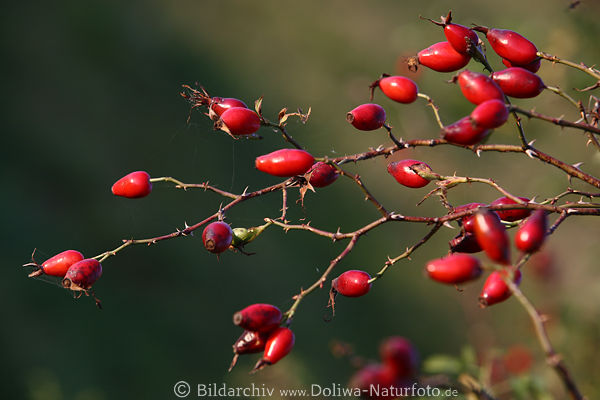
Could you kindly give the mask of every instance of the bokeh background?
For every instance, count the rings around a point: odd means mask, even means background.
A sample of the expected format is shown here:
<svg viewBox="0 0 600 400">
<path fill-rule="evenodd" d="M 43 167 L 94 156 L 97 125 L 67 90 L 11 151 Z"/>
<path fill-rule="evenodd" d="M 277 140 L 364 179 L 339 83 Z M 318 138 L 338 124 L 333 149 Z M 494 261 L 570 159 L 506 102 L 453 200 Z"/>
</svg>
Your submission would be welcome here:
<svg viewBox="0 0 600 400">
<path fill-rule="evenodd" d="M 313 109 L 306 126 L 291 120 L 288 131 L 317 156 L 357 153 L 386 142 L 385 132 L 357 133 L 344 121 L 345 112 L 368 100 L 368 84 L 384 72 L 407 74 L 402 59 L 444 38 L 440 28 L 419 19 L 419 15 L 436 18 L 453 8 L 456 23 L 472 23 L 518 30 L 547 52 L 592 64 L 600 62 L 599 3 L 587 0 L 571 11 L 566 0 L 482 2 L 462 1 L 261 1 L 112 1 L 6 2 L 1 16 L 2 70 L 2 233 L 3 275 L 0 281 L 1 350 L 0 397 L 7 399 L 82 400 L 139 398 L 156 399 L 175 398 L 172 385 L 181 379 L 193 383 L 264 384 L 292 388 L 346 383 L 354 370 L 347 360 L 332 357 L 330 346 L 336 340 L 350 343 L 358 354 L 376 360 L 378 343 L 388 335 L 402 335 L 413 341 L 424 359 L 435 354 L 459 355 L 467 345 L 481 356 L 480 380 L 490 383 L 489 366 L 515 344 L 529 349 L 535 363 L 527 376 L 541 391 L 564 397 L 560 383 L 545 365 L 528 318 L 515 300 L 481 311 L 475 302 L 482 281 L 466 286 L 464 293 L 429 281 L 422 275 L 425 261 L 443 255 L 454 232 L 445 228 L 408 262 L 401 262 L 363 299 L 339 299 L 335 320 L 325 323 L 326 288 L 303 301 L 293 325 L 297 340 L 295 350 L 276 366 L 251 376 L 247 374 L 257 357 L 242 357 L 234 372 L 227 374 L 232 344 L 241 331 L 230 322 L 232 313 L 254 302 L 267 302 L 288 309 L 291 296 L 314 281 L 343 247 L 307 233 L 270 229 L 248 248 L 255 256 L 227 253 L 218 259 L 204 250 L 199 236 L 168 241 L 152 247 L 133 247 L 104 262 L 104 274 L 95 288 L 105 307 L 99 312 L 88 297 L 74 301 L 66 291 L 44 281 L 28 279 L 22 267 L 35 247 L 38 262 L 71 247 L 92 256 L 117 246 L 123 238 L 156 236 L 200 220 L 216 211 L 223 199 L 201 191 L 183 192 L 158 183 L 150 197 L 135 201 L 112 197 L 110 184 L 130 171 L 143 169 L 155 176 L 173 176 L 187 182 L 206 182 L 234 192 L 263 187 L 278 181 L 253 169 L 254 157 L 285 146 L 278 134 L 262 129 L 263 141 L 235 141 L 213 130 L 209 120 L 196 111 L 187 124 L 189 105 L 178 95 L 182 84 L 201 84 L 213 95 L 241 98 L 249 104 L 264 95 L 263 110 L 273 120 L 281 107 Z M 600 358 L 598 242 L 600 227 L 594 218 L 572 219 L 563 224 L 545 247 L 544 254 L 524 272 L 523 289 L 539 307 L 550 315 L 549 334 L 585 392 L 592 398 L 599 394 Z M 447 147 L 404 151 L 391 159 L 419 158 L 441 173 L 492 177 L 514 194 L 541 199 L 560 193 L 569 184 L 564 174 L 537 161 L 510 154 L 475 154 Z M 304 210 L 293 204 L 298 195 L 291 194 L 290 218 L 310 220 L 314 226 L 349 232 L 378 216 L 351 182 L 341 179 L 332 186 L 307 195 Z M 360 268 L 375 274 L 389 256 L 397 255 L 423 235 L 426 227 L 390 223 L 362 239 L 338 269 Z M 443 215 L 444 209 L 433 198 L 416 208 L 426 189 L 412 191 L 397 185 L 384 169 L 389 160 L 377 159 L 348 168 L 360 172 L 369 188 L 389 208 L 406 215 Z M 527 135 L 542 149 L 570 163 L 585 162 L 582 168 L 598 176 L 600 160 L 580 133 L 526 120 Z M 378 93 L 375 100 L 384 106 L 397 135 L 406 139 L 437 137 L 438 129 L 424 102 L 396 105 Z M 448 124 L 472 110 L 455 85 L 447 84 L 452 75 L 423 70 L 411 78 L 440 105 L 443 120 Z M 279 215 L 280 197 L 276 194 L 245 203 L 226 215 L 233 226 L 252 226 Z M 563 66 L 544 63 L 539 74 L 546 82 L 567 89 L 591 85 L 590 77 Z M 545 92 L 536 99 L 516 102 L 548 114 L 577 120 L 577 114 L 562 98 Z M 451 191 L 452 204 L 493 201 L 499 195 L 486 187 L 473 185 Z M 515 129 L 507 125 L 492 135 L 492 142 L 516 143 Z M 511 399 L 510 384 L 504 381 L 495 394 Z M 490 55 L 492 66 L 501 67 L 497 57 Z M 588 94 L 572 94 L 586 102 Z M 481 67 L 472 62 L 468 68 L 479 71 Z M 593 189 L 574 181 L 576 188 Z"/>
</svg>

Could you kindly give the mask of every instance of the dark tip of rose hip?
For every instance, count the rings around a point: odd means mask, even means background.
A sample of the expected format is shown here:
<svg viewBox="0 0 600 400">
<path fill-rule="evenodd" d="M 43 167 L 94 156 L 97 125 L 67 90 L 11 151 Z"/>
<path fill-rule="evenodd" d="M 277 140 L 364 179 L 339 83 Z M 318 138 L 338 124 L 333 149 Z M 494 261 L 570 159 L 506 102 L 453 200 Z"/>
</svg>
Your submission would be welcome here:
<svg viewBox="0 0 600 400">
<path fill-rule="evenodd" d="M 355 118 L 353 114 L 350 112 L 348 112 L 346 116 L 347 121 L 352 124 L 353 123 Z"/>
<path fill-rule="evenodd" d="M 239 326 L 243 321 L 243 316 L 241 312 L 237 312 L 233 314 L 233 321 L 234 325 Z"/>
<path fill-rule="evenodd" d="M 208 251 L 212 251 L 216 248 L 216 244 L 214 240 L 212 239 L 207 239 L 204 244 L 205 247 Z"/>
<path fill-rule="evenodd" d="M 475 27 L 471 28 L 473 30 L 484 33 L 486 35 L 489 30 L 489 28 L 482 26 L 473 26 Z"/>
<path fill-rule="evenodd" d="M 72 283 L 72 281 L 68 278 L 64 278 L 62 281 L 62 287 L 67 289 L 71 287 Z"/>
</svg>

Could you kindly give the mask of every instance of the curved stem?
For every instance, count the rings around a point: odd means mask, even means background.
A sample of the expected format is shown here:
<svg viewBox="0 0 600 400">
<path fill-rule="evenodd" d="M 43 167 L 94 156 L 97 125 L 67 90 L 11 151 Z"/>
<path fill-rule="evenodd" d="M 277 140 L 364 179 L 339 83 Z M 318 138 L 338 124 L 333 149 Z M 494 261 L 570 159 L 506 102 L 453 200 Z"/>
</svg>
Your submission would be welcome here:
<svg viewBox="0 0 600 400">
<path fill-rule="evenodd" d="M 429 96 L 423 93 L 418 93 L 418 97 L 425 99 L 427 101 L 427 105 L 431 107 L 433 111 L 436 120 L 440 129 L 444 129 L 444 125 L 442 121 L 441 120 L 439 113 L 439 108 L 433 101 Z"/>
</svg>

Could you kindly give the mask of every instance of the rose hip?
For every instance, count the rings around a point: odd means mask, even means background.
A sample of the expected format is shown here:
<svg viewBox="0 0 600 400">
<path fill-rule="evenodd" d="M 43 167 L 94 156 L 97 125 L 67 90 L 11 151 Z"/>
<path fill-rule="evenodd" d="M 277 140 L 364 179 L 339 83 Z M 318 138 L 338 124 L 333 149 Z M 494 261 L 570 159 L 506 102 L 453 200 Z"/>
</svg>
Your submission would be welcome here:
<svg viewBox="0 0 600 400">
<path fill-rule="evenodd" d="M 248 108 L 246 104 L 242 101 L 238 99 L 234 98 L 229 98 L 213 97 L 210 104 L 209 109 L 209 115 L 213 120 L 218 120 L 221 115 L 227 110 L 235 107 Z"/>
<path fill-rule="evenodd" d="M 504 282 L 503 277 L 509 277 L 510 269 L 503 269 L 501 270 L 492 272 L 485 282 L 481 293 L 479 297 L 479 302 L 482 307 L 490 306 L 497 303 L 504 301 L 510 297 L 512 293 L 508 285 Z M 520 270 L 514 270 L 513 282 L 517 285 L 519 285 L 521 281 L 521 274 Z"/>
<path fill-rule="evenodd" d="M 418 92 L 418 88 L 414 81 L 408 78 L 401 76 L 388 76 L 380 79 L 371 85 L 373 87 L 379 87 L 384 94 L 385 95 L 392 100 L 400 103 L 407 104 L 414 102 L 417 98 Z"/>
<path fill-rule="evenodd" d="M 246 354 L 256 353 L 264 350 L 268 337 L 269 333 L 261 333 L 245 330 L 242 334 L 236 341 L 233 345 L 233 350 L 234 356 L 229 368 L 229 371 L 231 371 L 237 362 L 239 355 Z"/>
<path fill-rule="evenodd" d="M 381 344 L 379 350 L 380 356 L 385 366 L 389 369 L 393 371 L 396 378 L 404 378 L 416 375 L 418 368 L 419 360 L 419 356 L 417 351 L 413 344 L 406 338 L 398 336 L 392 336 L 384 340 Z"/>
<path fill-rule="evenodd" d="M 220 129 L 234 137 L 254 134 L 259 129 L 261 124 L 260 117 L 254 111 L 244 107 L 233 107 L 225 110 L 221 115 L 219 120 L 215 122 L 215 128 Z"/>
<path fill-rule="evenodd" d="M 26 266 L 36 266 L 38 269 L 28 275 L 30 277 L 35 277 L 43 274 L 60 277 L 64 277 L 70 267 L 74 264 L 84 259 L 84 256 L 79 252 L 75 250 L 66 250 L 44 261 L 41 265 L 37 265 L 35 262 L 31 264 L 26 264 Z"/>
<path fill-rule="evenodd" d="M 482 271 L 480 261 L 476 258 L 467 254 L 456 253 L 441 258 L 429 261 L 426 266 L 426 270 L 430 278 L 439 282 L 450 284 L 457 284 L 476 279 L 481 275 Z"/>
<path fill-rule="evenodd" d="M 449 242 L 450 251 L 453 253 L 478 253 L 482 250 L 477 241 L 474 234 L 465 232 L 458 235 Z"/>
<path fill-rule="evenodd" d="M 307 173 L 310 177 L 308 182 L 314 187 L 321 188 L 329 185 L 336 181 L 339 176 L 339 174 L 335 167 L 329 164 L 322 162 L 317 162 L 311 167 Z"/>
<path fill-rule="evenodd" d="M 519 228 L 515 237 L 515 245 L 520 250 L 527 253 L 532 253 L 537 251 L 542 245 L 546 236 L 547 222 L 546 212 L 543 210 L 536 210 L 530 217 L 525 220 Z"/>
<path fill-rule="evenodd" d="M 128 174 L 120 179 L 112 185 L 111 190 L 114 195 L 129 198 L 139 198 L 144 197 L 151 193 L 152 189 L 152 184 L 150 181 L 150 175 L 144 171 L 136 171 Z"/>
<path fill-rule="evenodd" d="M 283 177 L 290 177 L 306 173 L 314 164 L 314 157 L 309 153 L 303 150 L 297 149 L 282 149 L 257 157 L 255 161 L 256 169 L 274 176 Z"/>
<path fill-rule="evenodd" d="M 442 137 L 449 142 L 462 145 L 474 145 L 482 141 L 486 137 L 488 136 L 491 130 L 475 125 L 469 116 L 467 116 L 449 125 L 445 126 L 442 130 Z"/>
<path fill-rule="evenodd" d="M 413 168 L 417 166 L 427 171 L 431 171 L 431 167 L 425 163 L 415 160 L 408 159 L 399 161 L 388 163 L 387 171 L 395 178 L 398 183 L 411 188 L 420 188 L 426 186 L 429 182 L 429 180 L 420 176 Z"/>
<path fill-rule="evenodd" d="M 228 249 L 232 242 L 233 238 L 233 234 L 230 225 L 221 221 L 217 221 L 206 226 L 203 232 L 202 237 L 204 247 L 209 251 L 216 254 L 222 253 Z"/>
<path fill-rule="evenodd" d="M 438 72 L 454 72 L 466 66 L 470 60 L 470 56 L 457 52 L 449 42 L 439 42 L 419 52 L 417 56 L 419 64 L 423 65 Z"/>
<path fill-rule="evenodd" d="M 237 312 L 233 316 L 233 323 L 238 326 L 246 330 L 257 332 L 269 332 L 276 328 L 281 323 L 282 314 L 280 310 L 275 306 L 268 304 L 257 303 L 249 306 Z"/>
<path fill-rule="evenodd" d="M 510 251 L 509 240 L 504 226 L 501 222 L 497 214 L 491 211 L 487 210 L 485 211 L 480 211 L 475 215 L 474 226 L 474 233 L 478 243 L 490 259 L 501 264 L 510 264 Z"/>
<path fill-rule="evenodd" d="M 520 220 L 525 218 L 529 216 L 532 210 L 528 209 L 513 209 L 511 210 L 496 210 L 496 215 L 497 213 L 501 220 L 512 222 Z M 513 205 L 518 203 L 511 199 L 507 197 L 500 197 L 489 204 L 492 206 Z M 517 197 L 525 203 L 529 203 L 530 199 L 523 197 Z"/>
<path fill-rule="evenodd" d="M 90 289 L 93 283 L 94 283 L 102 276 L 102 265 L 95 259 L 85 259 L 71 265 L 65 275 L 65 277 L 62 282 L 62 287 L 75 291 L 84 291 Z"/>
<path fill-rule="evenodd" d="M 513 31 L 509 30 L 490 28 L 479 26 L 472 28 L 485 34 L 493 50 L 501 57 L 514 63 L 522 65 L 531 63 L 535 61 L 537 57 L 537 48 L 533 43 L 521 35 Z"/>
<path fill-rule="evenodd" d="M 532 98 L 538 96 L 543 90 L 546 87 L 543 81 L 534 73 L 523 68 L 517 67 L 512 67 L 501 71 L 497 71 L 491 74 L 491 77 L 498 85 L 507 96 L 518 98 Z"/>
<path fill-rule="evenodd" d="M 289 328 L 283 327 L 279 327 L 270 334 L 266 343 L 263 357 L 258 361 L 253 370 L 254 371 L 259 370 L 268 365 L 272 365 L 276 363 L 288 354 L 293 348 L 295 341 L 295 337 L 293 333 Z"/>
<path fill-rule="evenodd" d="M 462 93 L 467 100 L 474 104 L 478 105 L 487 100 L 496 99 L 502 101 L 505 99 L 504 94 L 500 88 L 491 78 L 484 74 L 467 70 L 464 70 L 458 74 L 457 81 Z"/>
<path fill-rule="evenodd" d="M 492 99 L 485 101 L 480 104 L 471 112 L 470 116 L 471 120 L 477 127 L 485 129 L 494 129 L 500 127 L 507 121 L 509 114 L 508 108 L 507 107 L 503 100 Z"/>
<path fill-rule="evenodd" d="M 474 225 L 475 215 L 468 215 L 461 219 L 462 226 L 465 232 L 472 233 L 474 232 Z M 486 206 L 486 204 L 482 203 L 470 203 L 461 205 L 454 208 L 452 214 L 461 213 L 459 212 L 467 211 Z"/>
<path fill-rule="evenodd" d="M 350 270 L 343 273 L 332 281 L 332 286 L 335 291 L 346 297 L 359 297 L 368 293 L 372 285 L 369 281 L 371 278 L 369 274 L 363 271 L 357 270 Z"/>
<path fill-rule="evenodd" d="M 359 106 L 347 113 L 346 119 L 350 123 L 357 129 L 364 131 L 370 131 L 378 129 L 382 127 L 386 120 L 386 114 L 384 109 L 379 104 L 367 103 Z"/>
<path fill-rule="evenodd" d="M 537 73 L 539 70 L 541 66 L 541 58 L 538 58 L 538 59 L 528 64 L 517 64 L 505 59 L 502 59 L 502 63 L 508 68 L 513 67 L 520 67 L 525 69 L 533 73 Z"/>
</svg>

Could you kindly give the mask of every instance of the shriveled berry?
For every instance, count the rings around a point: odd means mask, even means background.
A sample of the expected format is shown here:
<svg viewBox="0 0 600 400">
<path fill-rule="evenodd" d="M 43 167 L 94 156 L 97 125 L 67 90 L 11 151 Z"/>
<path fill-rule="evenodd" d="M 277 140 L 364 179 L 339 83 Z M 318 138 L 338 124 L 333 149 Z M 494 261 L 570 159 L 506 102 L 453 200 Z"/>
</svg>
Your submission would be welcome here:
<svg viewBox="0 0 600 400">
<path fill-rule="evenodd" d="M 546 86 L 539 76 L 532 72 L 520 67 L 512 67 L 501 71 L 497 71 L 491 74 L 491 77 L 498 85 L 507 96 L 518 98 L 532 98 L 538 96 Z"/>
<path fill-rule="evenodd" d="M 248 108 L 246 104 L 242 101 L 238 99 L 234 98 L 229 98 L 213 97 L 210 104 L 209 109 L 209 114 L 212 119 L 218 120 L 221 115 L 227 110 L 235 107 Z"/>
<path fill-rule="evenodd" d="M 458 74 L 457 81 L 462 93 L 467 100 L 476 105 L 483 103 L 485 101 L 493 99 L 504 101 L 504 94 L 500 88 L 491 78 L 484 74 L 467 70 L 464 70 Z"/>
<path fill-rule="evenodd" d="M 418 88 L 415 82 L 408 78 L 401 76 L 388 76 L 377 81 L 377 85 L 386 96 L 392 100 L 400 103 L 407 104 L 414 102 L 417 98 L 418 92 Z"/>
<path fill-rule="evenodd" d="M 453 253 L 477 253 L 483 251 L 477 242 L 474 234 L 465 232 L 458 235 L 449 242 L 450 251 Z"/>
<path fill-rule="evenodd" d="M 266 343 L 263 357 L 258 361 L 253 370 L 254 371 L 259 370 L 268 365 L 272 365 L 276 363 L 288 354 L 293 348 L 295 341 L 295 337 L 292 331 L 286 327 L 279 327 L 270 334 Z"/>
<path fill-rule="evenodd" d="M 94 283 L 99 279 L 102 274 L 102 265 L 95 259 L 85 259 L 71 265 L 65 275 L 65 277 L 62 282 L 63 287 L 75 291 L 84 291 L 90 289 L 93 283 Z"/>
<path fill-rule="evenodd" d="M 353 125 L 357 129 L 365 131 L 369 131 L 378 129 L 382 127 L 386 120 L 386 114 L 384 109 L 379 104 L 367 103 L 359 106 L 347 113 L 347 121 Z"/>
<path fill-rule="evenodd" d="M 381 344 L 379 350 L 380 356 L 385 366 L 392 370 L 397 378 L 402 378 L 415 376 L 418 369 L 419 359 L 419 355 L 414 345 L 406 338 L 399 336 L 393 336 L 385 339 Z"/>
<path fill-rule="evenodd" d="M 485 101 L 480 104 L 471 112 L 470 116 L 471 120 L 477 127 L 485 129 L 494 129 L 500 127 L 507 121 L 509 114 L 508 108 L 507 107 L 503 100 L 492 99 Z"/>
<path fill-rule="evenodd" d="M 244 107 L 233 107 L 225 110 L 221 115 L 219 120 L 215 124 L 215 129 L 220 129 L 232 136 L 240 136 L 253 134 L 259 129 L 261 124 L 260 117 L 254 111 Z"/>
<path fill-rule="evenodd" d="M 442 137 L 449 142 L 462 145 L 473 145 L 478 143 L 488 136 L 491 130 L 475 125 L 469 116 L 467 116 L 449 125 L 445 126 L 442 130 Z"/>
<path fill-rule="evenodd" d="M 31 277 L 35 277 L 43 274 L 60 277 L 64 277 L 70 267 L 74 264 L 84 259 L 84 256 L 79 251 L 73 250 L 66 250 L 46 260 L 40 266 L 34 263 L 26 265 L 36 266 L 38 269 L 28 275 Z"/>
<path fill-rule="evenodd" d="M 269 304 L 257 303 L 249 306 L 237 312 L 233 316 L 233 323 L 238 326 L 246 330 L 257 332 L 269 332 L 276 328 L 281 323 L 282 314 L 278 307 Z"/>
<path fill-rule="evenodd" d="M 510 263 L 510 248 L 508 236 L 505 227 L 501 222 L 497 214 L 488 210 L 480 211 L 475 215 L 474 226 L 474 233 L 478 243 L 485 252 L 488 257 L 493 261 L 506 265 Z"/>
<path fill-rule="evenodd" d="M 441 258 L 429 261 L 426 266 L 426 270 L 430 278 L 439 282 L 450 284 L 457 284 L 476 279 L 481 275 L 482 271 L 480 261 L 476 258 L 467 254 L 455 253 Z"/>
<path fill-rule="evenodd" d="M 256 353 L 264 350 L 269 334 L 268 332 L 262 333 L 245 330 L 232 346 L 234 355 L 233 359 L 229 368 L 229 371 L 231 371 L 237 362 L 239 355 L 246 354 Z"/>
<path fill-rule="evenodd" d="M 537 73 L 539 70 L 541 66 L 541 58 L 538 58 L 538 59 L 528 64 L 517 64 L 505 59 L 502 59 L 502 63 L 508 68 L 513 67 L 520 67 L 525 69 L 533 73 Z"/>
<path fill-rule="evenodd" d="M 452 72 L 460 69 L 467 65 L 470 60 L 470 56 L 457 52 L 449 42 L 439 42 L 421 51 L 417 55 L 419 64 L 423 65 L 438 72 Z"/>
<path fill-rule="evenodd" d="M 501 57 L 514 63 L 522 65 L 531 63 L 535 61 L 537 57 L 537 48 L 533 43 L 518 33 L 510 30 L 490 28 L 478 26 L 472 29 L 484 33 L 494 51 Z"/>
<path fill-rule="evenodd" d="M 232 242 L 233 238 L 233 233 L 230 226 L 226 223 L 221 221 L 217 221 L 206 226 L 203 232 L 202 237 L 204 247 L 209 251 L 216 254 L 222 253 L 228 249 Z"/>
<path fill-rule="evenodd" d="M 467 211 L 486 206 L 486 204 L 482 203 L 470 203 L 461 205 L 454 208 L 452 214 L 461 213 L 459 212 Z M 470 233 L 474 233 L 474 221 L 475 215 L 469 215 L 462 218 L 461 221 L 464 231 Z"/>
<path fill-rule="evenodd" d="M 339 176 L 337 169 L 331 165 L 323 162 L 317 162 L 311 167 L 307 173 L 310 177 L 308 182 L 313 186 L 318 188 L 327 186 L 331 184 L 336 181 Z"/>
<path fill-rule="evenodd" d="M 309 153 L 303 150 L 297 149 L 282 149 L 257 157 L 255 161 L 256 169 L 274 176 L 283 177 L 290 177 L 304 174 L 311 168 L 314 163 L 314 157 Z"/>
<path fill-rule="evenodd" d="M 479 297 L 479 300 L 481 307 L 491 306 L 492 305 L 504 301 L 510 297 L 512 293 L 508 285 L 504 282 L 503 277 L 509 277 L 510 269 L 503 269 L 501 270 L 492 272 L 488 277 L 484 284 L 482 291 Z M 521 274 L 520 270 L 513 270 L 513 282 L 517 285 L 519 285 L 521 281 Z"/>
<path fill-rule="evenodd" d="M 417 167 L 429 172 L 431 171 L 431 167 L 425 163 L 417 160 L 407 159 L 389 163 L 386 170 L 395 178 L 397 182 L 405 186 L 413 188 L 420 188 L 426 186 L 429 182 L 429 180 L 420 176 L 413 168 Z"/>
<path fill-rule="evenodd" d="M 152 189 L 152 184 L 150 181 L 150 175 L 144 171 L 136 171 L 128 174 L 117 181 L 112 185 L 111 190 L 114 195 L 129 198 L 139 198 L 144 197 L 151 193 Z"/>
<path fill-rule="evenodd" d="M 515 245 L 520 250 L 527 253 L 532 253 L 538 250 L 544 242 L 547 228 L 547 218 L 545 210 L 536 210 L 532 215 L 525 220 L 519 228 L 515 237 Z"/>
<path fill-rule="evenodd" d="M 372 284 L 368 282 L 371 278 L 369 274 L 363 271 L 357 270 L 350 270 L 343 273 L 332 281 L 332 288 L 340 294 L 347 297 L 359 297 L 368 293 Z"/>
<path fill-rule="evenodd" d="M 529 216 L 532 210 L 526 209 L 513 209 L 511 210 L 496 210 L 496 215 L 497 213 L 501 220 L 512 222 L 520 220 L 525 218 Z M 500 197 L 489 204 L 492 206 L 513 205 L 518 203 L 511 199 L 507 197 Z M 530 199 L 523 197 L 517 197 L 525 203 L 529 203 Z"/>
</svg>

